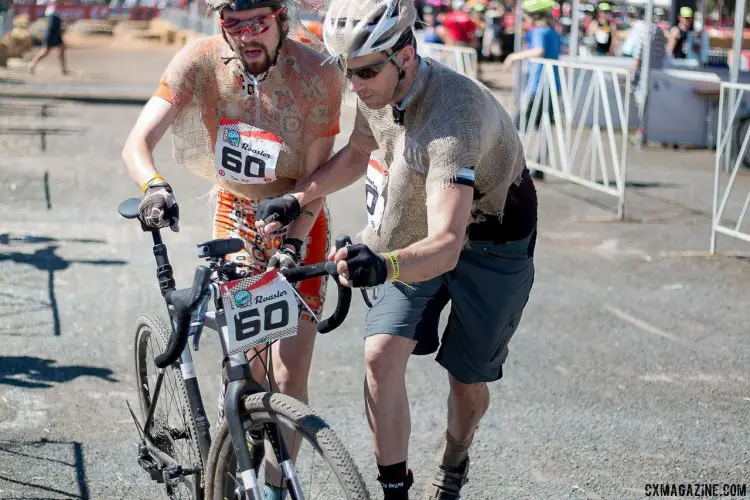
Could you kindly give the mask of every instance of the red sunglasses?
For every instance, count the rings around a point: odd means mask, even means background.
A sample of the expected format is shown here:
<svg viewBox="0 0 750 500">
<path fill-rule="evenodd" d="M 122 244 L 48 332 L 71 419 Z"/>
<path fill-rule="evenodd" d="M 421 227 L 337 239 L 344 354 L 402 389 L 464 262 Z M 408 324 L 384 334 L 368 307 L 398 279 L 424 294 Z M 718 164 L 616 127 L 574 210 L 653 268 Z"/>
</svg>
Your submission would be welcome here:
<svg viewBox="0 0 750 500">
<path fill-rule="evenodd" d="M 227 19 L 221 18 L 220 23 L 221 27 L 230 35 L 235 36 L 239 36 L 244 34 L 251 35 L 259 35 L 269 30 L 271 26 L 271 21 L 287 10 L 283 7 L 270 14 L 261 15 L 245 20 Z"/>
</svg>

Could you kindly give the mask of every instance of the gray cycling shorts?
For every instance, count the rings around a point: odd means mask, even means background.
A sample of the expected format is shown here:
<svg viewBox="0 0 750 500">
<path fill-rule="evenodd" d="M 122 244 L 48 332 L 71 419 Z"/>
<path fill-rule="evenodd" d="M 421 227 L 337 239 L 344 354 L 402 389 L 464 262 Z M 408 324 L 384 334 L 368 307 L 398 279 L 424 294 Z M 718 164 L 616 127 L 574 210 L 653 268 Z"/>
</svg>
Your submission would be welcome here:
<svg viewBox="0 0 750 500">
<path fill-rule="evenodd" d="M 517 329 L 534 281 L 533 257 L 536 238 L 536 229 L 530 236 L 521 240 L 497 244 L 491 242 L 471 241 L 468 248 L 464 249 L 454 270 L 424 282 L 408 284 L 389 282 L 369 293 L 373 305 L 366 315 L 366 336 L 378 334 L 390 334 L 419 341 L 413 354 L 420 355 L 432 354 L 437 351 L 436 360 L 457 380 L 466 384 L 495 381 L 503 377 L 502 367 L 508 355 L 508 344 Z M 447 325 L 440 340 L 438 334 L 439 315 L 450 299 L 451 309 Z"/>
</svg>

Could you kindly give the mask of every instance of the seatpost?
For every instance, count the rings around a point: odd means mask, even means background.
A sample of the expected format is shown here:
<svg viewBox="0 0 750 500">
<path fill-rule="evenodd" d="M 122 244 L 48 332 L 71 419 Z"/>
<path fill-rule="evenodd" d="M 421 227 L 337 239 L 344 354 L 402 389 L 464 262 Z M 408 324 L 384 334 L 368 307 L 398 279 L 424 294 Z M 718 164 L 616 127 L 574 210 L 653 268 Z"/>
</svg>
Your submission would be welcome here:
<svg viewBox="0 0 750 500">
<path fill-rule="evenodd" d="M 154 245 L 153 250 L 157 266 L 157 276 L 162 295 L 165 296 L 170 291 L 175 289 L 175 282 L 173 278 L 173 273 L 172 268 L 169 262 L 167 250 L 166 246 L 163 244 L 160 232 L 157 228 L 156 230 L 151 230 Z"/>
</svg>

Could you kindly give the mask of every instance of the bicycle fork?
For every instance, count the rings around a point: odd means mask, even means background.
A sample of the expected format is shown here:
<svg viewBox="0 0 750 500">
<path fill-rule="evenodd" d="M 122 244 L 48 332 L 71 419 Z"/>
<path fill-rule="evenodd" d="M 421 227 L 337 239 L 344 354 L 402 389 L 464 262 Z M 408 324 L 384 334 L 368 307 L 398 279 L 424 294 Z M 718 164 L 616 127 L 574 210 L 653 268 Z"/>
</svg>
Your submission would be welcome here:
<svg viewBox="0 0 750 500">
<path fill-rule="evenodd" d="M 254 464 L 247 445 L 245 429 L 242 423 L 242 412 L 241 408 L 243 395 L 247 393 L 266 392 L 251 376 L 250 366 L 243 352 L 229 356 L 226 368 L 228 382 L 225 395 L 225 418 L 228 426 L 237 463 L 238 472 L 247 497 L 251 500 L 262 500 L 262 490 L 259 484 L 256 469 L 261 464 Z M 274 424 L 264 424 L 264 432 L 272 447 L 278 464 L 280 464 L 286 485 L 292 500 L 305 500 L 294 465 L 285 444 L 278 426 Z"/>
</svg>

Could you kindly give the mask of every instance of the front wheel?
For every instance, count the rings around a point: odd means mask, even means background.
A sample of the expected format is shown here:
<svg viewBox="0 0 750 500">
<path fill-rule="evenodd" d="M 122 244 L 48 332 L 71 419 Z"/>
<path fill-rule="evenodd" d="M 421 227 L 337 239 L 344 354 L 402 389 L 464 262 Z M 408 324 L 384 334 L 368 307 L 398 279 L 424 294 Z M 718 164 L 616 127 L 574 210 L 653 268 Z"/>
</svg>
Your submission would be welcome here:
<svg viewBox="0 0 750 500">
<path fill-rule="evenodd" d="M 166 368 L 154 410 L 153 424 L 148 432 L 148 437 L 159 450 L 173 459 L 181 466 L 186 468 L 199 469 L 196 473 L 175 478 L 172 484 L 165 484 L 162 490 L 170 500 L 203 500 L 203 494 L 201 488 L 201 458 L 194 421 L 183 378 L 179 366 L 172 365 Z M 165 351 L 172 333 L 170 325 L 158 315 L 147 314 L 138 317 L 136 325 L 135 344 L 135 366 L 140 413 L 140 424 L 144 425 L 153 401 L 158 372 L 154 358 Z M 159 464 L 160 472 L 164 464 Z"/>
<path fill-rule="evenodd" d="M 343 444 L 323 419 L 318 416 L 308 407 L 294 398 L 279 393 L 259 393 L 245 397 L 242 421 L 246 431 L 261 431 L 266 424 L 276 424 L 283 434 L 287 447 L 298 449 L 294 465 L 298 480 L 306 500 L 319 498 L 329 500 L 370 500 L 362 475 Z M 245 499 L 241 486 L 243 482 L 239 475 L 228 426 L 224 420 L 218 430 L 209 455 L 206 470 L 206 500 Z M 268 482 L 268 468 L 265 463 L 257 470 L 258 482 L 262 486 Z M 270 446 L 265 446 L 265 450 L 272 454 Z"/>
</svg>

